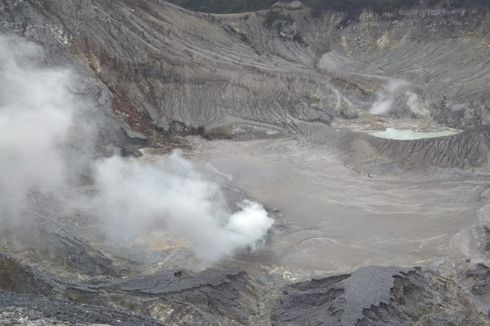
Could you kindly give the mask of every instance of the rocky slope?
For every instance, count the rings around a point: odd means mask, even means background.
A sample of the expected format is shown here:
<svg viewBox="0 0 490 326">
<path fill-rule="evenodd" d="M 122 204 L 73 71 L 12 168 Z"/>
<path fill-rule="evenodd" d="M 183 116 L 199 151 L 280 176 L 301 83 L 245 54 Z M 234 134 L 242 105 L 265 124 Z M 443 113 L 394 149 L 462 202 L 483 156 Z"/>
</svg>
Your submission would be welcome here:
<svg viewBox="0 0 490 326">
<path fill-rule="evenodd" d="M 385 267 L 366 267 L 358 270 L 349 275 L 339 276 L 291 285 L 284 291 L 285 295 L 274 310 L 274 318 L 279 325 L 296 325 L 300 324 L 329 325 L 403 325 L 410 324 L 433 325 L 456 324 L 486 325 L 488 321 L 484 313 L 463 294 L 461 289 L 456 286 L 453 280 L 439 274 L 419 269 L 408 269 L 404 270 Z"/>
<path fill-rule="evenodd" d="M 378 138 L 364 133 L 349 133 L 342 138 L 339 147 L 346 155 L 346 160 L 361 169 L 366 169 L 382 165 L 396 165 L 417 170 L 430 167 L 449 168 L 488 170 L 488 157 L 490 141 L 488 137 L 490 129 L 486 127 L 479 127 L 470 129 L 459 134 L 445 137 L 413 140 L 399 140 Z"/>
<path fill-rule="evenodd" d="M 33 322 L 48 324 L 80 325 L 104 323 L 118 325 L 131 325 L 135 323 L 143 325 L 292 325 L 304 324 L 327 325 L 409 325 L 413 324 L 430 325 L 488 325 L 489 281 L 488 267 L 481 265 L 474 267 L 463 266 L 456 277 L 418 268 L 408 269 L 389 267 L 364 267 L 352 273 L 288 285 L 269 299 L 263 283 L 259 284 L 243 272 L 210 270 L 195 274 L 177 270 L 169 270 L 159 273 L 126 278 L 122 280 L 91 283 L 72 283 L 61 281 L 23 265 L 9 257 L 0 256 L 0 274 L 2 278 L 0 285 L 0 322 L 6 324 L 15 323 L 26 324 Z"/>
<path fill-rule="evenodd" d="M 141 0 L 137 1 L 18 1 L 9 0 L 2 4 L 1 30 L 17 33 L 57 49 L 68 51 L 86 64 L 112 93 L 114 112 L 134 129 L 150 137 L 156 133 L 179 134 L 195 133 L 221 137 L 266 136 L 301 132 L 305 128 L 329 123 L 337 117 L 356 117 L 353 111 L 370 109 L 378 93 L 388 90 L 396 108 L 392 110 L 395 115 L 432 115 L 442 123 L 457 127 L 466 127 L 487 119 L 489 76 L 488 60 L 490 50 L 488 36 L 489 16 L 485 11 L 467 10 L 434 10 L 422 9 L 381 14 L 362 13 L 356 20 L 339 13 L 327 12 L 320 17 L 313 17 L 306 7 L 277 7 L 270 11 L 232 15 L 196 14 L 162 1 Z M 410 94 L 417 96 L 417 112 L 410 111 Z"/>
</svg>

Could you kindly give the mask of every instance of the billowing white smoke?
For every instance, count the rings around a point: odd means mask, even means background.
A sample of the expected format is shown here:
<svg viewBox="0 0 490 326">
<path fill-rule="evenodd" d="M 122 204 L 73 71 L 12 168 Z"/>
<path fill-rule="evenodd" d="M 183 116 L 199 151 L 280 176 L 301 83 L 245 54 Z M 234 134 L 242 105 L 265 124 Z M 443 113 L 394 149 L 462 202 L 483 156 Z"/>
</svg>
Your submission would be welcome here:
<svg viewBox="0 0 490 326">
<path fill-rule="evenodd" d="M 235 249 L 252 246 L 263 238 L 273 223 L 261 206 L 252 202 L 244 202 L 240 211 L 231 215 L 227 210 L 219 185 L 209 181 L 193 164 L 174 153 L 155 162 L 146 162 L 134 159 L 124 159 L 116 156 L 96 163 L 97 188 L 100 192 L 96 200 L 98 209 L 107 217 L 112 229 L 131 237 L 147 233 L 149 228 L 157 227 L 162 224 L 165 230 L 188 241 L 196 254 L 201 260 L 213 262 L 224 256 L 232 254 Z"/>
<path fill-rule="evenodd" d="M 3 215 L 19 216 L 27 206 L 27 196 L 34 191 L 46 194 L 60 192 L 65 184 L 65 167 L 63 155 L 60 150 L 72 124 L 72 113 L 69 104 L 73 99 L 68 90 L 72 79 L 68 70 L 43 69 L 35 65 L 32 61 L 42 55 L 41 50 L 34 45 L 11 38 L 0 37 L 0 194 Z"/>
<path fill-rule="evenodd" d="M 371 110 L 370 108 L 370 113 L 378 115 L 385 115 L 391 112 L 395 109 L 395 103 L 399 96 L 404 96 L 406 100 L 406 105 L 413 114 L 420 115 L 422 114 L 421 106 L 419 100 L 418 95 L 409 88 L 411 84 L 404 80 L 397 80 L 390 80 L 377 95 L 377 99 L 373 104 Z M 404 89 L 408 89 L 406 90 L 403 92 Z"/>
<path fill-rule="evenodd" d="M 176 153 L 151 162 L 117 156 L 92 162 L 94 185 L 94 192 L 84 197 L 72 189 L 67 176 L 73 173 L 71 164 L 67 164 L 65 148 L 71 135 L 81 122 L 75 117 L 84 104 L 69 90 L 76 80 L 74 74 L 67 70 L 47 68 L 35 63 L 43 54 L 37 46 L 15 38 L 0 37 L 0 167 L 2 172 L 0 176 L 0 208 L 9 219 L 18 219 L 21 214 L 31 210 L 27 200 L 33 193 L 62 198 L 68 208 L 75 207 L 85 213 L 101 217 L 109 235 L 132 239 L 152 230 L 159 228 L 188 243 L 198 259 L 212 264 L 242 248 L 253 248 L 265 237 L 274 222 L 261 205 L 245 200 L 237 212 L 229 212 L 219 185 L 212 181 L 194 165 Z"/>
</svg>

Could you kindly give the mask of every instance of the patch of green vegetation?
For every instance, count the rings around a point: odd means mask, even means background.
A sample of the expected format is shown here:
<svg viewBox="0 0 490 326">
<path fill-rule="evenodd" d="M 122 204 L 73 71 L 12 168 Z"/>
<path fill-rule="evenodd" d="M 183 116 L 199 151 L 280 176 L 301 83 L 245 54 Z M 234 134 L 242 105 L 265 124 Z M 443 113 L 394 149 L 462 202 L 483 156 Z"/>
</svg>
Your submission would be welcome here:
<svg viewBox="0 0 490 326">
<path fill-rule="evenodd" d="M 428 0 L 427 2 L 429 6 L 433 6 L 442 5 L 443 7 L 450 8 L 489 8 L 490 6 L 490 1 L 488 0 L 444 0 L 446 1 L 438 0 Z"/>
<path fill-rule="evenodd" d="M 169 1 L 188 9 L 196 11 L 212 13 L 237 13 L 242 12 L 253 11 L 270 8 L 277 0 L 169 0 Z"/>
<path fill-rule="evenodd" d="M 431 7 L 458 8 L 486 8 L 490 7 L 490 0 L 303 0 L 302 2 L 313 9 L 313 13 L 319 15 L 322 11 L 329 10 L 341 11 L 351 14 L 356 14 L 365 9 L 370 9 L 378 12 L 409 8 L 412 8 L 418 5 L 425 5 Z M 235 13 L 260 10 L 269 8 L 278 0 L 168 0 L 190 10 L 212 13 Z"/>
<path fill-rule="evenodd" d="M 355 15 L 366 9 L 370 9 L 377 12 L 389 11 L 394 10 L 408 8 L 416 6 L 419 2 L 416 0 L 309 0 L 308 5 L 312 8 L 312 12 L 317 14 L 327 10 L 346 12 L 350 15 Z"/>
<path fill-rule="evenodd" d="M 363 9 L 369 9 L 378 12 L 386 12 L 403 9 L 409 9 L 418 6 L 426 6 L 431 8 L 438 7 L 451 9 L 454 8 L 472 8 L 479 7 L 483 8 L 490 7 L 490 0 L 307 0 L 305 3 L 313 9 L 313 13 L 319 13 L 326 10 L 342 11 L 351 15 L 360 13 Z"/>
</svg>

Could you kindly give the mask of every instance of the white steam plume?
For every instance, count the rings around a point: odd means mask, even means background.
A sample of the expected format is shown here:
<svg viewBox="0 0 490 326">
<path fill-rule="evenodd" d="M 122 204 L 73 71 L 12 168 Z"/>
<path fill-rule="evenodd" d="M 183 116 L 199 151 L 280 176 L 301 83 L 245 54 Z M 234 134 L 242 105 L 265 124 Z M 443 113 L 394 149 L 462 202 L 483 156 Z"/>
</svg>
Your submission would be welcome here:
<svg viewBox="0 0 490 326">
<path fill-rule="evenodd" d="M 405 95 L 407 98 L 407 105 L 411 112 L 417 115 L 421 115 L 422 114 L 422 110 L 420 108 L 419 98 L 417 94 L 413 92 L 409 91 L 408 90 L 405 94 Z"/>
<path fill-rule="evenodd" d="M 30 43 L 20 41 L 12 38 L 0 37 L 0 195 L 0 202 L 4 217 L 19 217 L 27 207 L 27 196 L 34 191 L 48 194 L 61 192 L 65 184 L 66 168 L 63 156 L 60 149 L 72 125 L 72 115 L 71 108 L 67 105 L 73 100 L 68 89 L 72 80 L 69 70 L 43 69 L 33 63 L 33 60 L 43 55 L 41 49 Z"/>
<path fill-rule="evenodd" d="M 394 79 L 388 82 L 383 88 L 382 90 L 377 93 L 377 98 L 370 109 L 370 113 L 378 115 L 385 115 L 390 113 L 396 109 L 395 106 L 398 98 L 402 96 L 405 102 L 406 107 L 415 115 L 420 115 L 423 113 L 421 107 L 418 95 L 414 91 L 409 89 L 411 85 L 410 83 L 404 80 Z M 397 102 L 402 105 L 404 103 Z"/>
<path fill-rule="evenodd" d="M 74 189 L 72 176 L 78 172 L 73 164 L 73 150 L 67 150 L 74 135 L 79 130 L 87 130 L 83 125 L 85 120 L 78 119 L 85 103 L 70 90 L 77 81 L 77 75 L 69 70 L 43 67 L 36 61 L 42 59 L 42 51 L 38 46 L 16 38 L 0 36 L 0 169 L 0 209 L 4 212 L 2 216 L 8 220 L 19 220 L 34 209 L 28 199 L 34 194 L 57 198 L 67 209 L 75 207 L 82 213 L 99 216 L 109 235 L 120 240 L 143 236 L 148 232 L 160 228 L 178 238 L 186 241 L 197 257 L 204 262 L 213 263 L 243 248 L 253 248 L 263 240 L 273 223 L 262 205 L 245 200 L 236 212 L 229 211 L 222 194 L 220 185 L 212 181 L 194 165 L 176 153 L 152 162 L 116 156 L 91 162 L 94 191 L 89 195 L 82 195 Z M 85 161 L 87 155 L 79 154 L 78 160 Z"/>
<path fill-rule="evenodd" d="M 175 153 L 152 163 L 137 160 L 114 157 L 96 163 L 96 184 L 100 195 L 95 199 L 97 210 L 107 217 L 108 229 L 117 231 L 116 238 L 122 234 L 131 237 L 149 233 L 151 229 L 163 224 L 164 229 L 174 235 L 187 240 L 198 258 L 207 262 L 213 262 L 233 253 L 236 249 L 254 245 L 262 239 L 270 228 L 273 222 L 262 207 L 256 203 L 243 201 L 241 210 L 233 214 L 227 211 L 219 185 L 211 182 L 192 164 Z"/>
</svg>

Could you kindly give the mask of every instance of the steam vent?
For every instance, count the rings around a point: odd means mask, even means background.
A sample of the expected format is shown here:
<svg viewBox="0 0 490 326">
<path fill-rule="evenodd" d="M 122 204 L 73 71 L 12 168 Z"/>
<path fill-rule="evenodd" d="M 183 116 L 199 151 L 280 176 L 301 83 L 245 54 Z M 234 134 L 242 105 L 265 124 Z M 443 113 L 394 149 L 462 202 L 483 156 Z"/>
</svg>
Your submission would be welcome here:
<svg viewBox="0 0 490 326">
<path fill-rule="evenodd" d="M 0 0 L 0 325 L 70 325 L 349 326 L 490 326 L 490 0 Z"/>
</svg>

